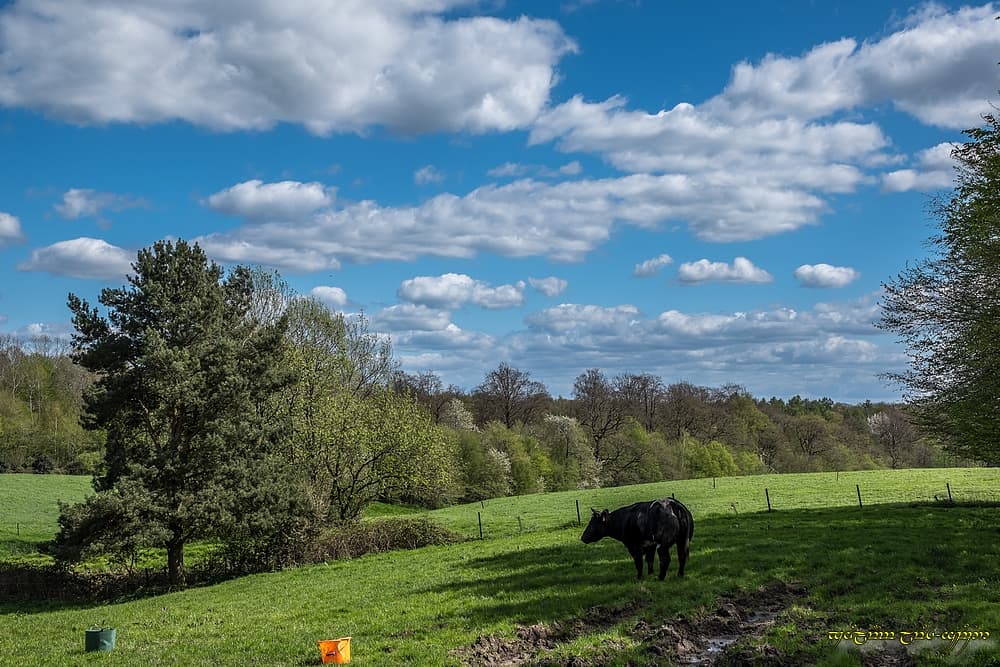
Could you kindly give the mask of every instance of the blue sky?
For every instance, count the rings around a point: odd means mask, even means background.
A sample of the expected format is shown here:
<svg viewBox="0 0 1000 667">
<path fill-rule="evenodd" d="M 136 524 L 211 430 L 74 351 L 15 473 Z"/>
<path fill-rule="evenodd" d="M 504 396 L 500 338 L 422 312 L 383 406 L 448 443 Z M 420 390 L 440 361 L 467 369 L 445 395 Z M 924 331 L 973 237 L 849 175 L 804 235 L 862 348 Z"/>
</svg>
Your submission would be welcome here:
<svg viewBox="0 0 1000 667">
<path fill-rule="evenodd" d="M 993 5 L 773 1 L 752 9 L 730 2 L 474 2 L 455 0 L 218 2 L 18 0 L 0 4 L 0 333 L 67 335 L 67 292 L 96 301 L 101 287 L 121 285 L 137 250 L 167 236 L 196 240 L 218 261 L 276 267 L 293 287 L 347 313 L 365 312 L 375 329 L 389 336 L 406 371 L 435 370 L 447 382 L 471 389 L 501 360 L 529 371 L 555 394 L 569 395 L 574 376 L 586 369 L 656 373 L 666 382 L 739 383 L 759 396 L 829 396 L 845 402 L 899 397 L 878 375 L 905 367 L 905 350 L 875 328 L 880 285 L 926 252 L 929 198 L 952 187 L 951 146 L 997 101 L 1000 30 Z"/>
</svg>

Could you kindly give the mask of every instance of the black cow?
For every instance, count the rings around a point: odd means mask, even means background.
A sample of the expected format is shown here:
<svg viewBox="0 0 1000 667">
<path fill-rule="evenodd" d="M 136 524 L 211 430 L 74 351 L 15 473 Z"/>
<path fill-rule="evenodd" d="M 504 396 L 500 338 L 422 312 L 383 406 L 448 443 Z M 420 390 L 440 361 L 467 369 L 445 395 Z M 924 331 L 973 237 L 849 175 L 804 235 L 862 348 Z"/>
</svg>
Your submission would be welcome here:
<svg viewBox="0 0 1000 667">
<path fill-rule="evenodd" d="M 669 498 L 658 500 L 641 502 L 609 512 L 605 509 L 601 512 L 592 509 L 592 517 L 581 538 L 583 542 L 589 544 L 606 537 L 617 539 L 624 544 L 633 558 L 639 580 L 643 575 L 642 561 L 645 554 L 649 575 L 653 573 L 654 552 L 658 550 L 660 558 L 659 580 L 664 580 L 670 561 L 670 547 L 676 543 L 679 563 L 678 577 L 683 577 L 694 528 L 693 518 L 689 510 L 679 501 Z"/>
</svg>

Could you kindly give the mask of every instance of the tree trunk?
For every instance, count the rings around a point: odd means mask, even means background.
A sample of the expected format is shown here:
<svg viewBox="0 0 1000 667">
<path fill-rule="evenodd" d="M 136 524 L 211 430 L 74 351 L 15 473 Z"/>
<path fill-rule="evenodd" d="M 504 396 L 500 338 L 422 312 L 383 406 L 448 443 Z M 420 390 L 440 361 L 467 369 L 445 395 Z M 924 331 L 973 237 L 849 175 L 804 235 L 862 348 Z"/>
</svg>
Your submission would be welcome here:
<svg viewBox="0 0 1000 667">
<path fill-rule="evenodd" d="M 184 563 L 184 539 L 175 537 L 170 540 L 167 545 L 168 567 L 168 579 L 171 586 L 184 586 L 186 582 Z"/>
</svg>

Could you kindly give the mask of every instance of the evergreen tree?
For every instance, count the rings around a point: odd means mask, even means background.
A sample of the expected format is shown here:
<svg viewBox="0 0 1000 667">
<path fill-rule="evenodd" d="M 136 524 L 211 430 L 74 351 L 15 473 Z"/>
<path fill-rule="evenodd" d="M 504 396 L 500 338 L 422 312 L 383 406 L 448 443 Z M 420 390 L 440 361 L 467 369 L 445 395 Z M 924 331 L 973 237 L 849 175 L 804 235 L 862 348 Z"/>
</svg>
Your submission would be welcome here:
<svg viewBox="0 0 1000 667">
<path fill-rule="evenodd" d="M 184 582 L 184 546 L 193 539 L 216 536 L 228 526 L 245 522 L 256 509 L 246 504 L 246 489 L 255 486 L 255 477 L 272 465 L 268 459 L 276 443 L 278 426 L 264 409 L 273 393 L 292 379 L 280 368 L 284 319 L 263 322 L 251 316 L 254 284 L 252 272 L 240 266 L 225 277 L 221 267 L 209 261 L 200 247 L 182 241 L 161 241 L 139 252 L 127 287 L 102 290 L 99 301 L 107 309 L 107 317 L 72 293 L 67 302 L 73 314 L 75 359 L 100 377 L 86 394 L 87 426 L 107 430 L 105 470 L 94 482 L 99 493 L 115 493 L 129 487 L 128 497 L 143 497 L 140 520 L 121 526 L 124 531 L 139 523 L 159 528 L 146 533 L 162 536 L 158 545 L 167 549 L 169 578 L 176 585 Z M 59 540 L 68 541 L 72 526 L 65 526 Z"/>
</svg>

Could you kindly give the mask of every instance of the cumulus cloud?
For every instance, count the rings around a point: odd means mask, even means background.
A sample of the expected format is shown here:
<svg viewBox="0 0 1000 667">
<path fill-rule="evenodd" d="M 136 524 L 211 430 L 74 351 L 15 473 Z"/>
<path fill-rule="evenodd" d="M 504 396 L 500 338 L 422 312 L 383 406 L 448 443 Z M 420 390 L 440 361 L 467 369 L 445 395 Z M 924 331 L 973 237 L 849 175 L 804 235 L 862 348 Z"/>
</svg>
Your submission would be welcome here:
<svg viewBox="0 0 1000 667">
<path fill-rule="evenodd" d="M 889 141 L 875 124 L 846 121 L 819 123 L 788 117 L 771 118 L 738 122 L 718 116 L 707 108 L 684 103 L 655 114 L 625 109 L 626 101 L 619 96 L 594 104 L 577 96 L 543 114 L 532 128 L 531 143 L 554 141 L 562 151 L 598 153 L 619 170 L 672 181 L 650 196 L 657 204 L 670 206 L 698 237 L 712 241 L 752 240 L 814 224 L 827 207 L 823 195 L 852 192 L 870 179 L 864 166 L 881 158 Z M 695 196 L 702 208 L 684 206 L 684 195 Z"/>
<path fill-rule="evenodd" d="M 374 329 L 390 332 L 413 331 L 441 331 L 447 329 L 451 324 L 449 311 L 429 307 L 421 304 L 406 303 L 387 307 L 373 314 L 371 324 Z"/>
<path fill-rule="evenodd" d="M 667 383 L 685 380 L 710 386 L 735 381 L 756 392 L 759 387 L 778 394 L 829 395 L 846 401 L 891 396 L 876 378 L 888 368 L 904 368 L 907 360 L 890 346 L 872 322 L 878 317 L 877 294 L 853 300 L 818 304 L 808 309 L 781 307 L 743 312 L 702 313 L 671 310 L 645 316 L 633 305 L 562 304 L 527 315 L 523 329 L 495 338 L 461 329 L 452 324 L 438 331 L 416 331 L 393 335 L 393 341 L 406 369 L 416 371 L 434 367 L 449 382 L 472 388 L 500 357 L 529 370 L 555 393 L 569 393 L 574 377 L 585 368 L 598 366 L 610 374 L 641 371 L 660 375 Z"/>
<path fill-rule="evenodd" d="M 329 207 L 293 219 L 267 220 L 267 205 L 262 212 L 252 206 L 218 209 L 245 217 L 247 224 L 229 232 L 206 235 L 196 239 L 211 255 L 224 261 L 257 262 L 295 271 L 313 271 L 337 265 L 342 261 L 411 260 L 424 256 L 469 258 L 485 252 L 511 257 L 542 256 L 558 261 L 578 261 L 609 238 L 616 223 L 654 230 L 665 221 L 686 220 L 706 238 L 717 241 L 747 240 L 794 229 L 814 221 L 826 204 L 807 192 L 785 192 L 777 185 L 770 189 L 766 184 L 713 182 L 680 174 L 633 174 L 620 177 L 549 183 L 526 178 L 502 185 L 488 184 L 461 196 L 449 193 L 440 194 L 416 206 L 387 207 L 370 200 Z"/>
<path fill-rule="evenodd" d="M 812 265 L 803 264 L 794 271 L 795 278 L 805 287 L 822 288 L 839 288 L 847 285 L 860 277 L 860 273 L 851 267 L 844 267 L 834 266 L 824 263 Z"/>
<path fill-rule="evenodd" d="M 98 124 L 112 122 L 156 123 L 180 120 L 219 130 L 267 129 L 280 122 L 297 123 L 318 134 L 359 130 L 382 125 L 403 133 L 508 130 L 528 125 L 547 102 L 559 58 L 577 48 L 555 22 L 522 17 L 514 20 L 454 14 L 467 0 L 429 0 L 316 3 L 308 0 L 288 0 L 280 4 L 254 0 L 238 4 L 142 0 L 126 3 L 104 0 L 82 3 L 71 0 L 21 0 L 0 8 L 0 105 L 35 109 L 73 122 Z"/>
<path fill-rule="evenodd" d="M 528 282 L 532 288 L 548 297 L 553 297 L 559 295 L 567 288 L 568 284 L 566 280 L 556 277 L 536 278 L 530 277 Z"/>
<path fill-rule="evenodd" d="M 498 178 L 519 177 L 527 174 L 533 167 L 520 163 L 506 162 L 489 170 L 486 174 L 492 178 Z"/>
<path fill-rule="evenodd" d="M 913 190 L 925 191 L 951 187 L 954 181 L 954 170 L 955 162 L 950 155 L 956 146 L 951 143 L 941 143 L 933 147 L 921 151 L 916 154 L 914 167 L 889 172 L 882 175 L 882 190 L 890 192 L 901 192 Z"/>
<path fill-rule="evenodd" d="M 257 221 L 286 220 L 297 220 L 319 209 L 332 205 L 335 195 L 335 190 L 317 182 L 304 183 L 295 181 L 287 181 L 268 183 L 256 179 L 239 183 L 210 196 L 206 202 L 209 207 L 226 215 L 238 216 Z"/>
<path fill-rule="evenodd" d="M 112 280 L 121 279 L 130 272 L 134 254 L 122 248 L 112 245 L 101 239 L 82 237 L 75 239 L 58 242 L 46 247 L 33 250 L 28 260 L 17 265 L 18 271 L 39 271 L 59 275 L 91 279 Z"/>
<path fill-rule="evenodd" d="M 495 287 L 464 274 L 448 273 L 438 276 L 420 276 L 403 281 L 397 291 L 399 297 L 409 302 L 439 308 L 458 308 L 469 303 L 489 309 L 503 309 L 521 306 L 524 302 L 525 282 L 519 281 L 513 285 L 503 285 Z"/>
<path fill-rule="evenodd" d="M 706 259 L 681 264 L 678 269 L 678 279 L 684 284 L 694 284 L 708 282 L 756 283 L 767 283 L 773 281 L 773 276 L 766 271 L 756 266 L 749 259 L 742 257 L 736 257 L 731 265 L 724 262 L 712 262 Z"/>
<path fill-rule="evenodd" d="M 567 175 L 579 175 L 582 171 L 582 166 L 579 161 L 574 160 L 559 167 L 558 170 L 560 174 Z"/>
<path fill-rule="evenodd" d="M 656 257 L 649 259 L 635 265 L 633 272 L 633 276 L 638 277 L 650 277 L 656 275 L 660 269 L 672 263 L 673 259 L 667 254 L 661 254 Z"/>
<path fill-rule="evenodd" d="M 550 178 L 555 179 L 567 176 L 575 176 L 580 174 L 583 169 L 580 161 L 574 160 L 556 168 L 552 168 L 544 165 L 507 162 L 487 171 L 487 176 L 499 179 L 521 177 L 529 175 L 539 178 Z"/>
<path fill-rule="evenodd" d="M 813 224 L 828 207 L 828 195 L 852 192 L 875 180 L 868 170 L 892 162 L 895 156 L 885 153 L 891 143 L 876 123 L 861 121 L 861 109 L 887 103 L 923 122 L 950 128 L 976 126 L 996 91 L 995 59 L 988 54 L 1000 51 L 1000 33 L 995 29 L 992 5 L 949 11 L 930 5 L 903 20 L 888 36 L 859 44 L 851 38 L 818 45 L 799 57 L 769 55 L 757 63 L 741 63 L 734 67 L 729 83 L 721 93 L 699 105 L 681 103 L 654 113 L 627 108 L 627 100 L 619 95 L 595 103 L 576 96 L 543 112 L 532 126 L 529 143 L 554 142 L 558 151 L 595 153 L 624 172 L 681 176 L 701 193 L 700 200 L 713 209 L 712 214 L 684 213 L 680 217 L 699 238 L 714 241 L 752 240 Z M 932 188 L 951 183 L 946 171 L 918 167 L 884 176 L 885 190 Z"/>
<path fill-rule="evenodd" d="M 60 204 L 55 205 L 55 209 L 60 216 L 66 219 L 74 220 L 83 217 L 93 217 L 103 221 L 102 212 L 106 210 L 115 211 L 120 211 L 132 208 L 141 208 L 148 207 L 148 203 L 144 199 L 112 193 L 100 192 L 90 189 L 71 188 L 64 193 Z"/>
<path fill-rule="evenodd" d="M 310 294 L 317 299 L 331 308 L 336 309 L 342 308 L 347 304 L 348 300 L 346 292 L 342 288 L 333 286 L 316 286 L 310 290 Z"/>
<path fill-rule="evenodd" d="M 879 39 L 858 44 L 853 38 L 822 44 L 799 57 L 769 55 L 756 65 L 744 62 L 736 66 L 725 92 L 708 104 L 721 113 L 744 119 L 785 113 L 802 118 L 818 118 L 838 111 L 887 102 L 925 123 L 957 129 L 976 126 L 996 90 L 995 54 L 1000 46 L 1000 36 L 993 22 L 996 12 L 991 3 L 980 7 L 965 7 L 952 12 L 931 3 L 902 20 L 893 32 Z"/>
<path fill-rule="evenodd" d="M 629 325 L 640 313 L 634 305 L 623 305 L 611 307 L 604 307 L 592 305 L 568 304 L 561 304 L 530 315 L 524 319 L 529 327 L 553 334 L 562 334 L 572 331 L 583 330 L 589 333 L 601 332 L 606 333 L 627 329 Z"/>
<path fill-rule="evenodd" d="M 427 165 L 415 171 L 413 176 L 414 182 L 418 185 L 423 185 L 443 182 L 446 178 L 446 175 L 432 165 Z"/>
<path fill-rule="evenodd" d="M 0 247 L 22 241 L 24 237 L 19 219 L 15 216 L 4 212 L 0 212 Z"/>
</svg>

